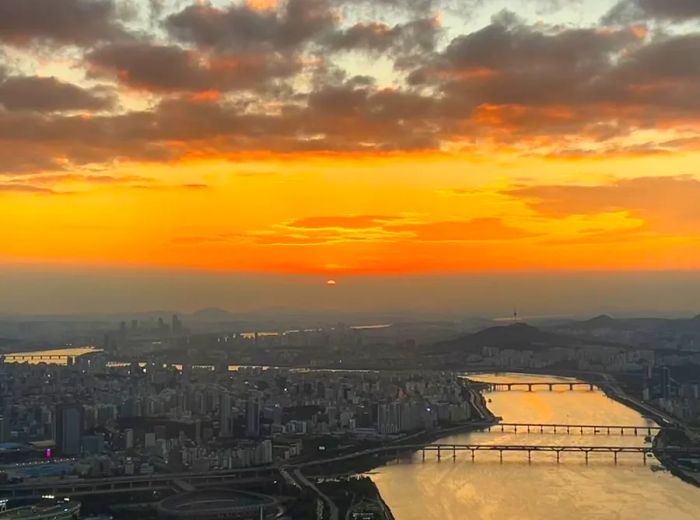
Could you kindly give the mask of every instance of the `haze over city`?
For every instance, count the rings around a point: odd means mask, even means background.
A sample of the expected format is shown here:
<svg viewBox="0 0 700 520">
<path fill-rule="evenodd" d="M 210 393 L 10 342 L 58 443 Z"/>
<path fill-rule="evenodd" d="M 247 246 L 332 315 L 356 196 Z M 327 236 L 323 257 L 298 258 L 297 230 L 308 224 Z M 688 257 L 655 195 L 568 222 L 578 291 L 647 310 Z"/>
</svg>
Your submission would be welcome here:
<svg viewBox="0 0 700 520">
<path fill-rule="evenodd" d="M 250 274 L 171 271 L 167 270 L 53 269 L 25 267 L 0 271 L 0 314 L 83 314 L 156 311 L 190 312 L 209 307 L 218 307 L 233 313 L 239 312 L 287 310 L 315 313 L 369 312 L 476 316 L 490 318 L 510 316 L 515 308 L 525 316 L 589 317 L 605 312 L 621 316 L 643 315 L 690 316 L 697 313 L 697 295 L 700 288 L 700 275 L 694 272 L 631 273 L 627 272 L 496 273 L 381 275 L 353 275 L 336 277 L 334 286 L 327 286 L 328 278 L 322 274 Z"/>
</svg>

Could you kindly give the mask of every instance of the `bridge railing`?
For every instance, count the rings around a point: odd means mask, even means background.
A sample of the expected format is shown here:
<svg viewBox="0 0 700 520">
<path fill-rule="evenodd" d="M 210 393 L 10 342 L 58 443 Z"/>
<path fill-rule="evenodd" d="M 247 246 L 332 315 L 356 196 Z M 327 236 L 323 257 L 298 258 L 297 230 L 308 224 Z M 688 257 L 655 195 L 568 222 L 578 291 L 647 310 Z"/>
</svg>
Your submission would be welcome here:
<svg viewBox="0 0 700 520">
<path fill-rule="evenodd" d="M 537 433 L 578 434 L 607 435 L 624 435 L 628 433 L 638 436 L 640 433 L 650 435 L 663 429 L 657 425 L 612 425 L 590 424 L 538 423 L 512 423 L 500 422 L 484 426 L 483 429 L 489 431 L 498 431 L 506 433 Z"/>
</svg>

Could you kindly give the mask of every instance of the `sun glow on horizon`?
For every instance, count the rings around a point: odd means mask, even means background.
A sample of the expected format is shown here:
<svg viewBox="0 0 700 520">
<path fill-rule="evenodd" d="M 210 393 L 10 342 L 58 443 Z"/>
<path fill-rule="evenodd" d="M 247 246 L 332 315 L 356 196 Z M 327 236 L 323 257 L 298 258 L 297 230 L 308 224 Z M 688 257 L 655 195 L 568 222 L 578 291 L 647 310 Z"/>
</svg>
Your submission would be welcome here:
<svg viewBox="0 0 700 520">
<path fill-rule="evenodd" d="M 697 78 L 675 62 L 693 64 L 700 54 L 700 38 L 694 27 L 680 20 L 672 32 L 659 29 L 659 13 L 639 9 L 621 16 L 614 0 L 601 0 L 596 24 L 582 8 L 560 5 L 550 20 L 502 10 L 502 2 L 478 4 L 468 20 L 436 4 L 419 13 L 401 4 L 368 6 L 337 0 L 162 2 L 160 8 L 123 18 L 118 12 L 82 10 L 84 0 L 70 0 L 55 28 L 26 22 L 25 12 L 8 7 L 7 30 L 0 21 L 0 38 L 7 64 L 0 63 L 0 221 L 4 223 L 0 265 L 121 266 L 225 272 L 315 273 L 331 280 L 340 274 L 393 274 L 500 271 L 627 270 L 700 270 L 700 119 L 697 115 Z"/>
</svg>

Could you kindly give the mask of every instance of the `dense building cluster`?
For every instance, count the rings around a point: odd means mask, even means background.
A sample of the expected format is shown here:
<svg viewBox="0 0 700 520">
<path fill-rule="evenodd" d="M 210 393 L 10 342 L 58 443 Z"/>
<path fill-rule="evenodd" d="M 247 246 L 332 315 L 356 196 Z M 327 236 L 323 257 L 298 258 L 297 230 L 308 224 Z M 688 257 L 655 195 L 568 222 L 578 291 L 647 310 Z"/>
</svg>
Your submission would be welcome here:
<svg viewBox="0 0 700 520">
<path fill-rule="evenodd" d="M 156 471 L 204 471 L 261 465 L 301 457 L 309 439 L 372 440 L 462 423 L 470 418 L 469 389 L 457 374 L 436 372 L 315 371 L 281 369 L 175 366 L 134 363 L 128 366 L 107 366 L 98 353 L 83 355 L 69 365 L 3 363 L 1 424 L 4 449 L 0 457 L 18 460 L 56 456 L 63 461 L 62 473 L 76 473 L 86 476 L 150 473 Z"/>
</svg>

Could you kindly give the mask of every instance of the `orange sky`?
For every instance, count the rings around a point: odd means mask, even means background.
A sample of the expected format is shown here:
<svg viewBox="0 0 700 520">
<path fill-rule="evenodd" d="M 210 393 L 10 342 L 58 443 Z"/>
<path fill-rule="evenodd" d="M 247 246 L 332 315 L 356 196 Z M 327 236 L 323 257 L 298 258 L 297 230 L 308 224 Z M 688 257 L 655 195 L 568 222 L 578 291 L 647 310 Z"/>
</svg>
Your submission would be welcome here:
<svg viewBox="0 0 700 520">
<path fill-rule="evenodd" d="M 686 18 L 637 6 L 622 18 L 615 14 L 613 1 L 596 2 L 605 25 L 578 22 L 578 12 L 561 10 L 544 20 L 493 8 L 462 24 L 435 1 L 425 12 L 371 14 L 340 1 L 308 0 L 194 3 L 185 9 L 166 1 L 162 11 L 124 16 L 118 8 L 91 11 L 78 28 L 59 15 L 54 28 L 11 16 L 18 0 L 8 0 L 9 17 L 0 27 L 0 264 L 184 268 L 221 272 L 314 273 L 322 275 L 507 271 L 624 270 L 700 270 L 700 34 L 693 31 L 693 11 Z M 247 15 L 260 24 L 249 34 L 238 25 Z M 64 10 L 81 7 L 83 0 L 61 0 Z"/>
<path fill-rule="evenodd" d="M 699 158 L 692 154 L 671 158 L 630 158 L 572 161 L 504 157 L 477 160 L 469 157 L 403 154 L 390 157 L 331 157 L 314 160 L 304 156 L 234 164 L 214 158 L 174 165 L 128 165 L 112 173 L 125 182 L 88 183 L 68 176 L 47 181 L 56 193 L 2 193 L 0 220 L 11 224 L 3 228 L 3 259 L 12 262 L 183 267 L 223 271 L 388 273 L 541 269 L 691 269 L 699 267 L 700 182 L 689 176 L 618 177 L 613 171 L 653 172 L 660 167 L 687 170 Z M 576 173 L 585 170 L 589 188 L 582 188 Z M 537 184 L 527 177 L 537 171 Z"/>
</svg>

